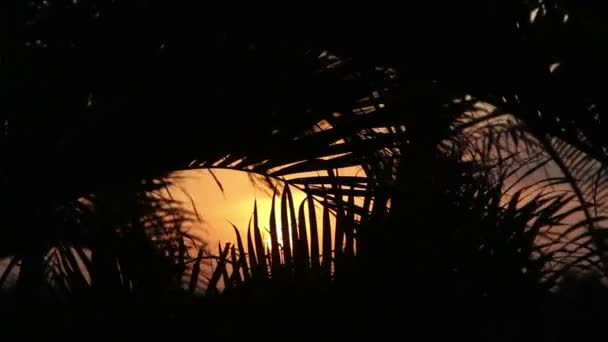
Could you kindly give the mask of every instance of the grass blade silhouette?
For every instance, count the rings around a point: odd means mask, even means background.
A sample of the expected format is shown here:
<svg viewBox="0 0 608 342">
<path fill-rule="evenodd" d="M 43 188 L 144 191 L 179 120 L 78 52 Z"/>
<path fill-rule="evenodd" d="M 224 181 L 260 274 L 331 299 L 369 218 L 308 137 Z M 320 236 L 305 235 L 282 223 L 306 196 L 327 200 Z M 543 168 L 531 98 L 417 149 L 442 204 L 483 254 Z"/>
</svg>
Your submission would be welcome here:
<svg viewBox="0 0 608 342">
<path fill-rule="evenodd" d="M 269 223 L 271 243 L 271 256 L 272 264 L 271 262 L 272 272 L 272 276 L 278 276 L 281 268 L 281 260 L 277 229 L 275 211 L 275 207 L 276 191 L 273 195 L 271 205 Z"/>
<path fill-rule="evenodd" d="M 345 254 L 347 258 L 351 258 L 354 254 L 354 235 L 355 219 L 354 214 L 355 216 L 355 210 L 354 195 L 350 194 L 348 197 L 348 210 L 347 225 L 348 229 L 345 233 L 346 240 L 345 243 Z"/>
<path fill-rule="evenodd" d="M 298 249 L 300 253 L 299 261 L 303 268 L 302 271 L 307 270 L 310 266 L 309 247 L 307 235 L 307 228 L 305 218 L 305 212 L 304 207 L 306 203 L 306 200 L 303 200 L 300 205 L 299 209 L 298 218 L 298 234 L 299 238 L 298 241 Z"/>
<path fill-rule="evenodd" d="M 332 250 L 331 227 L 330 218 L 329 205 L 325 199 L 323 207 L 322 228 L 322 244 L 323 248 L 322 253 L 322 272 L 324 276 L 327 280 L 331 277 L 332 255 Z"/>
<path fill-rule="evenodd" d="M 250 281 L 251 277 L 249 273 L 250 269 L 247 264 L 247 256 L 241 237 L 240 233 L 238 229 L 235 225 L 232 224 L 233 229 L 234 228 L 237 239 L 237 243 L 239 255 L 239 263 L 243 269 L 243 274 L 244 280 L 245 282 Z"/>
<path fill-rule="evenodd" d="M 209 281 L 207 288 L 207 294 L 214 295 L 218 293 L 217 287 L 219 280 L 223 277 L 225 273 L 225 269 L 227 261 L 227 257 L 229 250 L 229 245 L 228 242 L 223 250 L 220 244 L 218 247 L 220 254 L 217 263 L 217 265 Z"/>
<path fill-rule="evenodd" d="M 243 284 L 243 280 L 241 277 L 240 271 L 242 263 L 239 261 L 242 259 L 237 257 L 236 248 L 233 244 L 231 250 L 231 260 L 232 270 L 230 275 L 229 280 L 231 287 L 239 287 Z M 246 268 L 242 270 L 245 274 L 247 272 Z"/>
<path fill-rule="evenodd" d="M 344 253 L 344 230 L 346 229 L 344 226 L 346 223 L 343 205 L 341 199 L 336 209 L 336 221 L 334 233 L 334 263 L 336 278 L 339 271 L 340 272 L 342 268 Z"/>
<path fill-rule="evenodd" d="M 292 263 L 292 253 L 290 231 L 290 226 L 288 212 L 288 193 L 289 185 L 285 184 L 282 195 L 281 200 L 281 226 L 283 249 L 283 253 L 284 261 L 287 267 L 287 269 L 291 269 Z M 292 225 L 296 223 L 292 221 Z"/>
<path fill-rule="evenodd" d="M 250 262 L 251 270 L 252 277 L 256 279 L 257 279 L 263 276 L 262 275 L 259 269 L 259 266 L 257 262 L 256 254 L 253 240 L 251 236 L 251 222 L 250 220 L 247 234 L 248 252 L 248 257 Z"/>
<path fill-rule="evenodd" d="M 254 228 L 253 226 L 254 232 L 255 244 L 256 256 L 260 273 L 263 278 L 268 278 L 268 270 L 269 272 L 266 250 L 265 252 L 265 247 L 258 221 L 257 201 L 254 201 L 254 211 L 253 215 L 254 219 Z"/>
<path fill-rule="evenodd" d="M 307 194 L 308 210 L 308 222 L 310 230 L 310 248 L 311 266 L 312 274 L 318 274 L 320 267 L 319 239 L 318 233 L 317 219 L 314 200 L 313 195 Z"/>
<path fill-rule="evenodd" d="M 225 265 L 222 269 L 222 278 L 224 285 L 224 289 L 229 291 L 232 287 L 233 283 L 230 282 L 231 277 L 228 274 L 228 268 L 226 267 L 229 263 L 230 262 L 229 258 L 230 248 L 230 244 L 227 243 L 225 247 L 225 251 L 226 257 L 224 260 Z"/>
<path fill-rule="evenodd" d="M 191 293 L 195 292 L 198 286 L 199 279 L 201 268 L 201 264 L 203 256 L 203 252 L 204 253 L 202 248 L 200 248 L 197 255 L 196 259 L 193 264 L 192 269 L 192 273 L 190 279 L 188 288 Z"/>
<path fill-rule="evenodd" d="M 287 200 L 290 214 L 290 226 L 292 245 L 293 263 L 295 268 L 304 264 L 302 261 L 304 257 L 303 257 L 299 240 L 298 228 L 297 213 L 295 209 L 295 206 L 291 192 L 290 188 L 287 184 L 284 190 L 287 196 Z"/>
</svg>

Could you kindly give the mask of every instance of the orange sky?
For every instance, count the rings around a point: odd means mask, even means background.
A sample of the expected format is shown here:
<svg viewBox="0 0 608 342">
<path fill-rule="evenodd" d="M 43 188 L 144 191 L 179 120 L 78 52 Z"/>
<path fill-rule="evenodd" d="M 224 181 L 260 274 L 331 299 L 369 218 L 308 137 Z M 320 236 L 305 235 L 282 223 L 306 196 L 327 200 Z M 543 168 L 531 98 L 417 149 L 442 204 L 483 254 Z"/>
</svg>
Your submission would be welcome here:
<svg viewBox="0 0 608 342">
<path fill-rule="evenodd" d="M 252 185 L 246 172 L 221 169 L 217 169 L 213 171 L 223 187 L 223 193 L 208 170 L 203 169 L 180 172 L 176 174 L 182 179 L 175 184 L 185 190 L 192 198 L 198 212 L 202 218 L 202 222 L 194 223 L 193 228 L 197 236 L 203 236 L 213 252 L 218 242 L 235 242 L 235 234 L 230 222 L 238 227 L 244 239 L 246 235 L 248 223 L 253 211 L 254 200 L 257 200 L 260 228 L 268 228 L 268 224 L 272 197 L 270 191 L 265 191 Z M 339 174 L 351 176 L 364 174 L 360 166 L 339 169 Z M 297 206 L 306 198 L 304 193 L 292 187 L 292 191 L 294 202 Z M 176 186 L 172 193 L 176 199 L 189 203 L 191 201 Z M 307 173 L 303 174 L 291 175 L 294 177 L 313 176 L 318 173 Z M 277 201 L 275 209 L 278 215 L 279 205 Z M 322 211 L 318 210 L 319 225 Z"/>
<path fill-rule="evenodd" d="M 226 242 L 234 241 L 235 234 L 230 222 L 237 226 L 242 234 L 246 234 L 247 226 L 253 211 L 254 200 L 257 200 L 260 223 L 261 227 L 268 227 L 268 222 L 272 196 L 260 189 L 256 189 L 251 183 L 246 172 L 227 170 L 213 170 L 215 175 L 221 183 L 224 189 L 223 194 L 208 170 L 194 170 L 179 173 L 179 176 L 184 178 L 177 184 L 193 197 L 196 208 L 202 219 L 202 222 L 194 224 L 193 229 L 199 231 L 212 248 L 217 245 L 217 241 Z M 303 193 L 293 189 L 294 203 L 299 203 L 306 197 Z M 187 202 L 185 197 L 181 191 L 174 191 L 174 197 Z"/>
</svg>

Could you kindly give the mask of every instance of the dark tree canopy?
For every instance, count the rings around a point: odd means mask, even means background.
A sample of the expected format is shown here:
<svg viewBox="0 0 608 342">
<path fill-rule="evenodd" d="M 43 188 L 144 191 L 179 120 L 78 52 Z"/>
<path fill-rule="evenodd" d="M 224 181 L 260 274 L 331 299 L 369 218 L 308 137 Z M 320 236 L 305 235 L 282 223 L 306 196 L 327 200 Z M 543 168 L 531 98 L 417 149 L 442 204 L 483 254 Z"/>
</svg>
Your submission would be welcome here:
<svg viewBox="0 0 608 342">
<path fill-rule="evenodd" d="M 0 235 L 0 255 L 11 259 L 0 280 L 2 286 L 12 268 L 18 268 L 17 320 L 27 318 L 37 300 L 58 288 L 68 293 L 57 306 L 72 304 L 64 321 L 83 322 L 89 309 L 100 317 L 85 327 L 128 321 L 132 304 L 144 316 L 162 320 L 183 308 L 182 319 L 201 307 L 227 315 L 237 304 L 248 303 L 246 316 L 265 317 L 284 303 L 326 305 L 345 316 L 334 328 L 343 330 L 360 304 L 364 311 L 354 322 L 383 318 L 386 334 L 399 329 L 401 316 L 388 312 L 408 305 L 419 314 L 413 325 L 418 333 L 440 320 L 448 325 L 434 336 L 466 335 L 487 338 L 540 339 L 542 312 L 564 298 L 549 293 L 564 284 L 564 297 L 572 287 L 569 270 L 576 268 L 605 274 L 605 217 L 608 206 L 608 141 L 605 135 L 607 25 L 603 1 L 504 1 L 416 2 L 385 7 L 379 4 L 353 5 L 335 12 L 311 4 L 282 13 L 239 16 L 230 10 L 170 1 L 71 0 L 5 1 L 0 10 Z M 221 246 L 216 256 L 181 229 L 194 214 L 183 211 L 165 191 L 175 170 L 226 167 L 265 176 L 284 185 L 274 198 L 281 207 L 281 230 L 297 237 L 291 246 L 277 242 L 277 221 L 269 223 L 273 250 L 261 245 L 260 225 L 255 219 L 245 244 Z M 204 257 L 216 262 L 203 298 L 194 298 Z M 288 187 L 297 187 L 310 194 L 306 202 L 294 205 Z M 361 165 L 366 175 L 358 177 L 340 175 L 339 168 Z M 314 224 L 314 201 L 322 203 L 322 225 Z M 465 305 L 477 310 L 472 316 L 458 316 Z M 598 280 L 580 283 L 602 293 Z M 321 245 L 313 243 L 318 230 L 324 231 Z M 30 314 L 43 323 L 42 307 Z M 221 296 L 216 288 L 221 279 L 227 291 Z M 257 311 L 265 300 L 271 303 L 267 311 Z M 333 234 L 327 218 L 336 216 Z M 483 328 L 467 326 L 468 317 Z M 293 322 L 308 318 L 302 310 Z M 330 309 L 322 314 L 331 323 Z M 301 176 L 310 171 L 323 176 Z M 407 275 L 407 284 L 396 278 Z"/>
</svg>

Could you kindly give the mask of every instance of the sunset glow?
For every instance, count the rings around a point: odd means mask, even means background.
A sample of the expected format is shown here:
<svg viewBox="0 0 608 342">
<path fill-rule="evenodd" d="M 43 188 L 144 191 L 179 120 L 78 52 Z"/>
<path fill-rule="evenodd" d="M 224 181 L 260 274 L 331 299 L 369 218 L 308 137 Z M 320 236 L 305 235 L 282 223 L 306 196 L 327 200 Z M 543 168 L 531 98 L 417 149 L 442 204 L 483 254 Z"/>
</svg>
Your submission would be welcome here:
<svg viewBox="0 0 608 342">
<path fill-rule="evenodd" d="M 235 242 L 233 224 L 238 228 L 243 238 L 247 235 L 247 228 L 253 212 L 254 202 L 257 203 L 260 227 L 267 247 L 271 248 L 269 229 L 269 223 L 272 195 L 268 189 L 264 189 L 262 184 L 254 186 L 246 172 L 229 170 L 213 170 L 214 174 L 221 183 L 224 191 L 221 190 L 211 174 L 205 170 L 180 171 L 177 175 L 180 181 L 176 183 L 172 192 L 174 197 L 184 203 L 185 208 L 191 208 L 193 203 L 201 217 L 201 222 L 193 222 L 190 228 L 190 232 L 202 238 L 210 246 L 216 246 L 218 242 Z M 292 193 L 296 209 L 306 197 L 305 193 L 292 187 Z M 361 175 L 363 172 L 360 167 L 352 167 L 339 170 L 341 175 Z M 283 242 L 279 216 L 280 205 L 275 202 L 275 208 L 279 241 Z M 322 211 L 320 206 L 316 204 L 317 210 L 317 223 L 320 228 Z M 332 215 L 330 219 L 333 228 L 336 219 Z M 319 238 L 322 239 L 322 232 L 319 232 Z M 355 200 L 360 203 L 360 198 Z M 191 197 L 192 201 L 186 194 Z"/>
</svg>

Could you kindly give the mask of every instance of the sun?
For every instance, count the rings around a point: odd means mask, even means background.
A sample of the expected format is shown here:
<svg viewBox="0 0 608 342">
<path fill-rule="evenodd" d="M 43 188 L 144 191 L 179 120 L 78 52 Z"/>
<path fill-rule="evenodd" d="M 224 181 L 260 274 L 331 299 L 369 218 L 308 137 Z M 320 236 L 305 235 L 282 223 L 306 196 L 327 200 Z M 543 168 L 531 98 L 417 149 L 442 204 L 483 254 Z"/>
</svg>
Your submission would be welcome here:
<svg viewBox="0 0 608 342">
<path fill-rule="evenodd" d="M 272 250 L 272 241 L 270 231 L 268 227 L 264 232 L 264 236 L 265 248 L 269 250 Z M 284 245 L 282 226 L 279 224 L 277 224 L 277 238 L 280 250 L 281 249 L 283 249 Z M 293 244 L 293 240 L 290 235 L 289 239 L 290 243 Z"/>
</svg>

